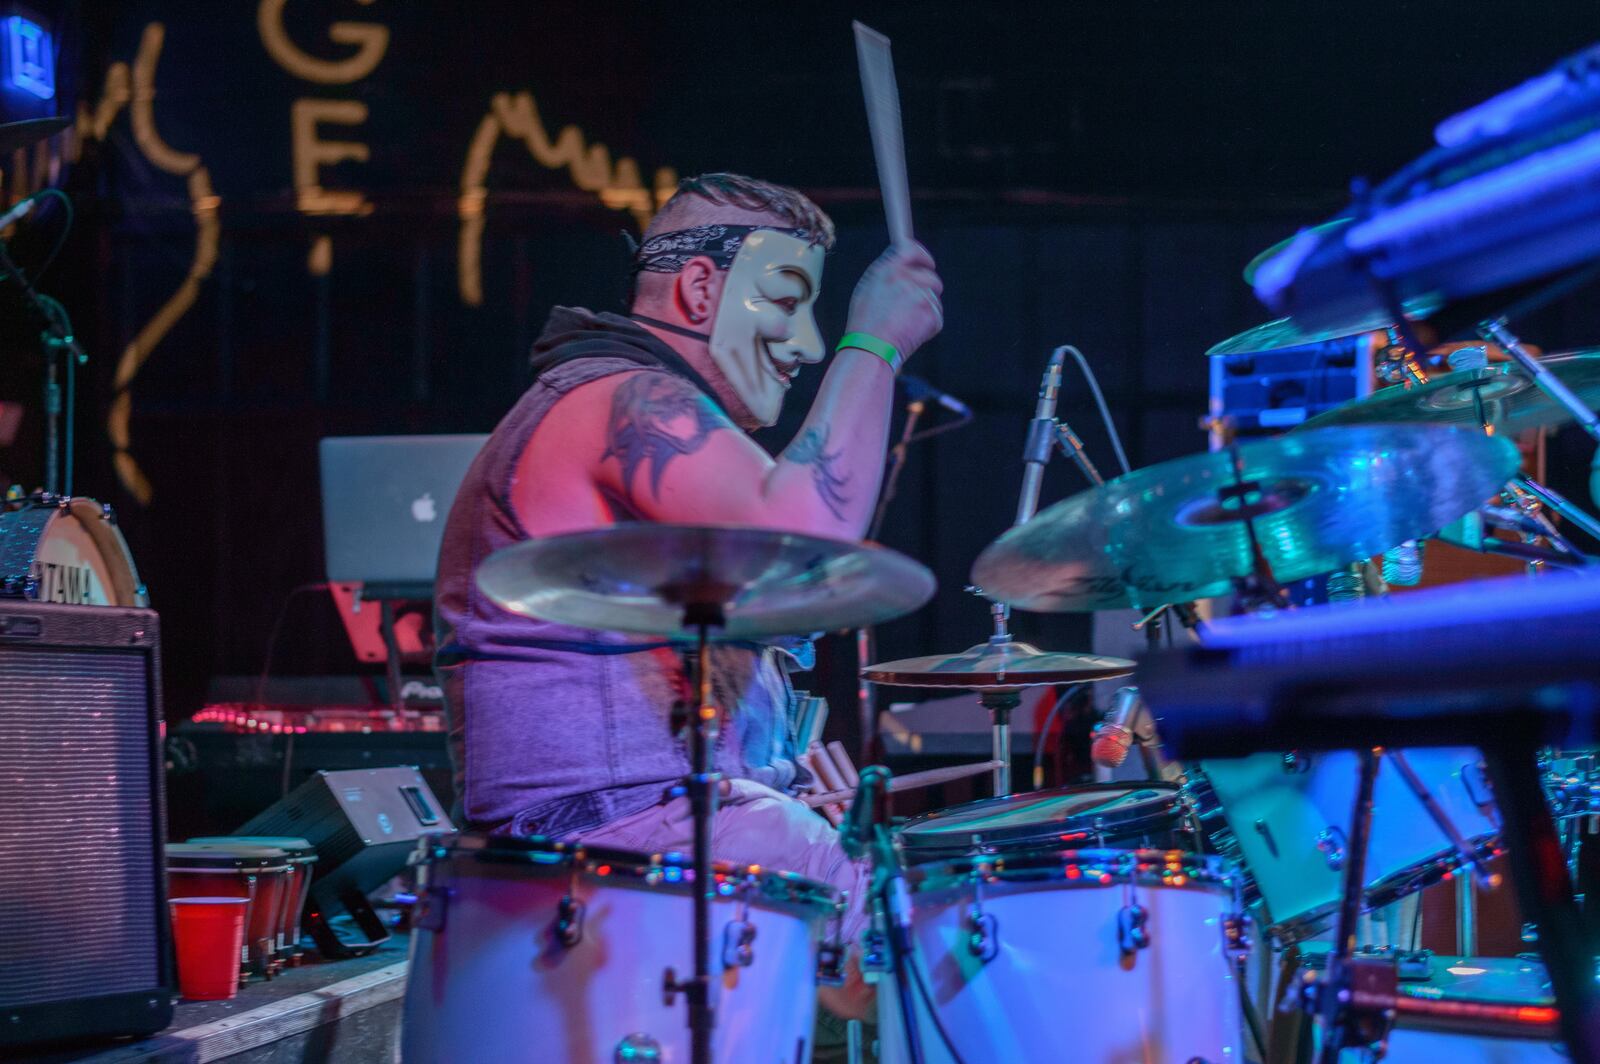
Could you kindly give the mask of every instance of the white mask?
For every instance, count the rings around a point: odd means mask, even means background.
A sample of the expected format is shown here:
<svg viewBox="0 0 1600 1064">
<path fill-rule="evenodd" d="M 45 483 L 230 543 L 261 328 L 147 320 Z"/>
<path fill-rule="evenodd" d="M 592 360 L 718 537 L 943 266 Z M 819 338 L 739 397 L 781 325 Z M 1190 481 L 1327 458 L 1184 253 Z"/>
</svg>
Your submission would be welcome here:
<svg viewBox="0 0 1600 1064">
<path fill-rule="evenodd" d="M 758 424 L 765 426 L 776 424 L 790 381 L 801 365 L 821 362 L 826 352 L 812 312 L 820 288 L 825 248 L 795 236 L 770 230 L 758 230 L 746 236 L 728 270 L 709 343 L 711 359 Z"/>
</svg>

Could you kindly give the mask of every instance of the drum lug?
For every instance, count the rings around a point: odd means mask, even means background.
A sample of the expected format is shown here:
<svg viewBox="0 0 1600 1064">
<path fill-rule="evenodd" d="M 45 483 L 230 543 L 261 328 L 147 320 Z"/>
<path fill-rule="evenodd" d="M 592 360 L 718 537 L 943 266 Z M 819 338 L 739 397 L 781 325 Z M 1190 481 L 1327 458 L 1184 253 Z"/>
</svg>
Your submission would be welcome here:
<svg viewBox="0 0 1600 1064">
<path fill-rule="evenodd" d="M 1287 774 L 1304 774 L 1309 771 L 1313 760 L 1309 754 L 1298 751 L 1291 751 L 1282 755 L 1281 764 L 1282 770 Z"/>
<path fill-rule="evenodd" d="M 1346 859 L 1346 840 L 1343 830 L 1335 826 L 1319 832 L 1315 841 L 1316 848 L 1322 852 L 1328 868 L 1335 871 L 1343 869 Z"/>
<path fill-rule="evenodd" d="M 1222 924 L 1225 954 L 1229 955 L 1236 967 L 1242 966 L 1247 958 L 1253 946 L 1248 915 L 1242 912 L 1237 912 L 1224 917 Z"/>
<path fill-rule="evenodd" d="M 630 1033 L 619 1042 L 615 1050 L 613 1059 L 616 1064 L 644 1064 L 663 1060 L 661 1045 L 653 1037 L 643 1033 Z"/>
<path fill-rule="evenodd" d="M 412 910 L 411 926 L 416 929 L 439 932 L 444 930 L 449 898 L 449 892 L 447 888 L 439 886 L 430 886 L 418 894 Z"/>
<path fill-rule="evenodd" d="M 829 929 L 818 945 L 816 964 L 816 980 L 820 986 L 842 986 L 846 981 L 847 944 L 843 941 L 843 921 L 847 907 L 842 903 L 835 906 L 833 914 L 829 921 Z"/>
<path fill-rule="evenodd" d="M 984 912 L 981 906 L 981 901 L 975 901 L 967 910 L 963 918 L 963 929 L 966 935 L 966 945 L 970 954 L 984 963 L 994 960 L 998 953 L 997 921 L 994 915 Z"/>
<path fill-rule="evenodd" d="M 863 937 L 860 967 L 868 982 L 875 981 L 877 975 L 889 972 L 891 968 L 886 933 L 877 927 L 873 927 L 865 932 Z"/>
<path fill-rule="evenodd" d="M 586 905 L 569 893 L 562 897 L 558 904 L 557 917 L 551 928 L 552 935 L 559 944 L 566 948 L 573 948 L 582 942 L 583 927 Z"/>
<path fill-rule="evenodd" d="M 754 963 L 753 944 L 758 931 L 749 918 L 749 895 L 757 886 L 756 876 L 748 875 L 737 888 L 735 896 L 736 910 L 734 918 L 724 929 L 722 957 L 724 968 L 748 967 Z"/>
<path fill-rule="evenodd" d="M 1118 938 L 1120 949 L 1124 955 L 1130 955 L 1148 947 L 1150 943 L 1150 935 L 1147 927 L 1148 919 L 1148 911 L 1141 905 L 1135 903 L 1124 906 L 1118 913 Z"/>
<path fill-rule="evenodd" d="M 735 919 L 727 924 L 724 931 L 722 957 L 724 968 L 749 967 L 754 963 L 753 942 L 757 933 L 756 927 L 747 920 Z"/>
</svg>

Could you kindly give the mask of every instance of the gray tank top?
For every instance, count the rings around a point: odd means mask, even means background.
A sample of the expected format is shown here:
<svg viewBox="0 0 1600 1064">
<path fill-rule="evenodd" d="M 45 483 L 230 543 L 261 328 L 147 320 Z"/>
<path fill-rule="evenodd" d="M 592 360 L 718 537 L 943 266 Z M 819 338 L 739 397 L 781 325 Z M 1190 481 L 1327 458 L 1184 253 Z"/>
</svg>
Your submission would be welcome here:
<svg viewBox="0 0 1600 1064">
<path fill-rule="evenodd" d="M 437 672 L 446 700 L 459 807 L 473 829 L 568 836 L 656 804 L 690 770 L 685 743 L 669 733 L 674 703 L 693 701 L 681 651 L 656 640 L 544 622 L 501 609 L 479 591 L 473 577 L 480 561 L 502 547 L 530 538 L 511 508 L 510 495 L 517 460 L 538 424 L 560 398 L 575 387 L 617 373 L 642 370 L 638 361 L 596 355 L 547 368 L 497 427 L 464 477 L 445 527 L 436 581 Z M 712 691 L 727 715 L 714 754 L 717 771 L 786 791 L 798 775 L 788 721 L 792 694 L 778 649 L 750 644 L 715 647 Z"/>
</svg>

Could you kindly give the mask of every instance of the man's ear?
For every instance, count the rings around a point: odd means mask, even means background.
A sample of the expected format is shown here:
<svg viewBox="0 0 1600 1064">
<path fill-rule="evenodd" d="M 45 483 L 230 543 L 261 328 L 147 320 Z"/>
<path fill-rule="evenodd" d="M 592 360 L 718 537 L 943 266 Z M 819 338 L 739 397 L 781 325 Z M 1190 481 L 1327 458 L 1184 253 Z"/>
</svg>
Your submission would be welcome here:
<svg viewBox="0 0 1600 1064">
<path fill-rule="evenodd" d="M 724 277 L 709 257 L 697 256 L 689 261 L 678 273 L 674 287 L 674 297 L 678 311 L 684 319 L 692 324 L 703 324 L 711 320 L 716 311 L 722 290 Z"/>
</svg>

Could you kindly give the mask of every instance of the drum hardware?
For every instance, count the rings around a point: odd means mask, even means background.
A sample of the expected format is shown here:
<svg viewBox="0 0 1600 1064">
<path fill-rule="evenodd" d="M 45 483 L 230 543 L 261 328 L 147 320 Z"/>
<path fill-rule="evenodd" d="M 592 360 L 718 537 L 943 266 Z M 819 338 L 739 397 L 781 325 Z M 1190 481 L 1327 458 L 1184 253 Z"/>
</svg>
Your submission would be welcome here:
<svg viewBox="0 0 1600 1064">
<path fill-rule="evenodd" d="M 570 949 L 582 943 L 586 906 L 570 891 L 558 901 L 556 918 L 552 926 L 553 938 L 564 947 Z"/>
<path fill-rule="evenodd" d="M 747 875 L 734 890 L 735 906 L 735 917 L 724 927 L 722 958 L 725 969 L 749 967 L 755 960 L 753 945 L 757 931 L 749 919 L 749 896 L 756 886 L 755 876 Z"/>
<path fill-rule="evenodd" d="M 650 1064 L 664 1059 L 660 1043 L 646 1033 L 634 1033 L 626 1036 L 617 1046 L 614 1056 L 615 1064 Z"/>
<path fill-rule="evenodd" d="M 418 891 L 410 916 L 410 926 L 415 929 L 437 932 L 445 930 L 447 912 L 449 901 L 449 892 L 447 888 L 434 885 Z"/>
<path fill-rule="evenodd" d="M 986 913 L 983 908 L 982 881 L 981 875 L 973 883 L 973 900 L 963 917 L 963 925 L 967 950 L 971 955 L 984 963 L 992 962 L 998 954 L 999 948 L 997 918 L 991 913 Z"/>
<path fill-rule="evenodd" d="M 1123 856 L 1121 873 L 1124 878 L 1123 887 L 1124 900 L 1123 906 L 1117 915 L 1117 924 L 1119 948 L 1125 957 L 1150 947 L 1151 940 L 1148 928 L 1149 912 L 1138 903 L 1136 867 L 1136 856 L 1130 853 Z"/>
<path fill-rule="evenodd" d="M 917 608 L 933 595 L 934 579 L 924 567 L 887 549 L 761 529 L 640 524 L 621 525 L 518 543 L 495 553 L 477 571 L 478 586 L 493 600 L 510 611 L 577 626 L 665 637 L 693 645 L 696 698 L 689 735 L 691 770 L 683 785 L 690 801 L 693 845 L 693 976 L 685 980 L 670 966 L 663 972 L 663 999 L 670 1005 L 681 991 L 687 1001 L 694 1064 L 710 1064 L 715 1019 L 711 1003 L 711 906 L 717 887 L 712 869 L 710 825 L 715 814 L 720 776 L 710 760 L 721 716 L 712 696 L 710 650 L 713 639 L 743 640 L 877 624 Z"/>
<path fill-rule="evenodd" d="M 844 940 L 843 921 L 847 911 L 847 904 L 841 901 L 835 908 L 827 929 L 818 945 L 816 969 L 817 982 L 821 985 L 837 987 L 846 984 L 846 966 L 849 944 Z"/>
</svg>

